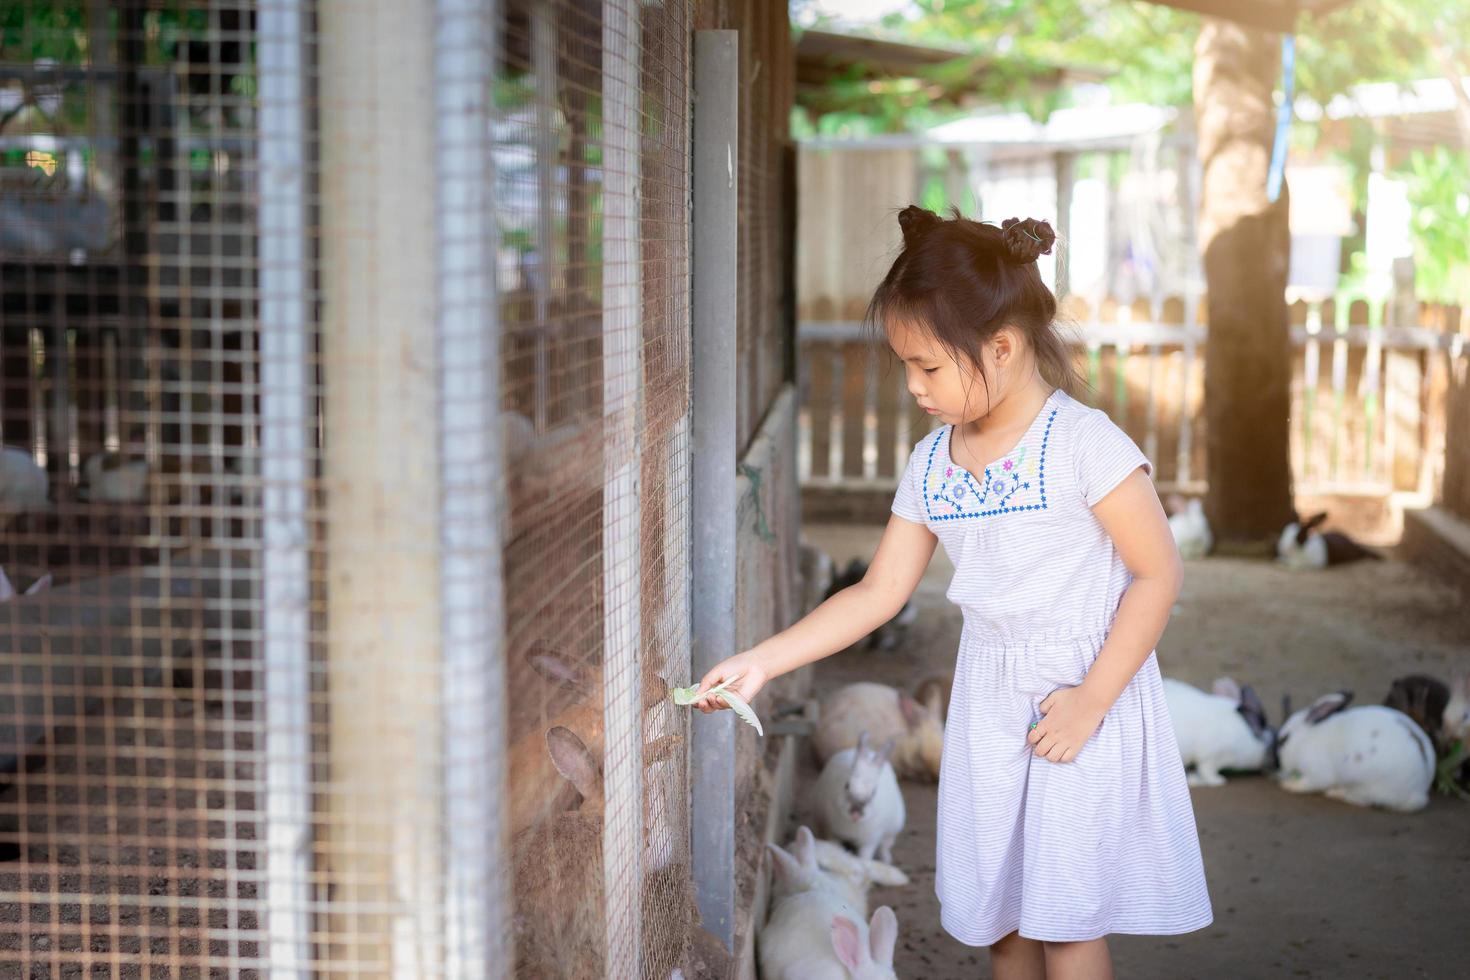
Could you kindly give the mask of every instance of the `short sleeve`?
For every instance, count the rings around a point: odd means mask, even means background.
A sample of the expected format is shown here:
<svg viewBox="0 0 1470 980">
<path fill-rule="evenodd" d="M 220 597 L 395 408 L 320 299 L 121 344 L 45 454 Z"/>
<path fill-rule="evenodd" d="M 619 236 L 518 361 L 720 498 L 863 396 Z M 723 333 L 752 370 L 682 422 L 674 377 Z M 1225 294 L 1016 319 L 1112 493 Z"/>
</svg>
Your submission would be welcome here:
<svg viewBox="0 0 1470 980">
<path fill-rule="evenodd" d="M 1075 456 L 1077 484 L 1088 507 L 1093 507 L 1103 499 L 1137 468 L 1143 467 L 1147 474 L 1152 475 L 1153 466 L 1133 440 L 1103 412 L 1088 413 L 1078 426 L 1075 438 Z"/>
<path fill-rule="evenodd" d="M 919 445 L 915 445 L 910 457 L 901 474 L 891 509 L 892 513 L 908 521 L 918 524 L 927 524 L 922 499 L 918 490 L 918 475 Z"/>
</svg>

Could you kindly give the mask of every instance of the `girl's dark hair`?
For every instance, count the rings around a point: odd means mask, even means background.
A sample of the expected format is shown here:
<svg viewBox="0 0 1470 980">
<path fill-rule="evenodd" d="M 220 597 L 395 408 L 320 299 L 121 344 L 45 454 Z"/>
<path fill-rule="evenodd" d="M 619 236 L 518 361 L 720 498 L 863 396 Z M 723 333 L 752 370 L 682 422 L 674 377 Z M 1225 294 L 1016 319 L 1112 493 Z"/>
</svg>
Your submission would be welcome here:
<svg viewBox="0 0 1470 980">
<path fill-rule="evenodd" d="M 1048 383 L 1074 395 L 1083 386 L 1072 356 L 1055 325 L 1057 302 L 1042 280 L 1036 261 L 1040 254 L 1049 254 L 1057 236 L 1046 221 L 1008 218 L 1000 226 L 964 218 L 956 207 L 950 220 L 912 204 L 897 215 L 905 245 L 871 299 L 864 321 L 879 330 L 897 318 L 927 331 L 942 347 L 974 364 L 987 387 L 981 354 L 984 344 L 1002 328 L 1010 324 L 1024 334 L 1036 356 L 1039 372 Z"/>
</svg>

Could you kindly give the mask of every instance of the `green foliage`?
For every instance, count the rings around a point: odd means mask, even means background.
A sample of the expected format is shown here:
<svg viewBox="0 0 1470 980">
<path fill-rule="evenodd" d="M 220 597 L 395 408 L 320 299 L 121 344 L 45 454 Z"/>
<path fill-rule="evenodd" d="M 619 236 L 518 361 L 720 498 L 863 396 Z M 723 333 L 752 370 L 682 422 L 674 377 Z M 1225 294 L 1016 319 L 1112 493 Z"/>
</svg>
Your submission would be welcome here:
<svg viewBox="0 0 1470 980">
<path fill-rule="evenodd" d="M 52 0 L 5 0 L 0 6 L 0 60 L 26 62 L 47 59 L 70 65 L 81 64 L 87 45 L 85 6 L 81 2 L 57 3 Z"/>
<path fill-rule="evenodd" d="M 1433 152 L 1414 151 L 1404 175 L 1407 179 L 1415 266 L 1415 290 L 1420 299 L 1436 302 L 1463 304 L 1470 303 L 1470 154 L 1437 146 Z"/>
<path fill-rule="evenodd" d="M 891 15 L 882 22 L 883 33 L 914 43 L 964 47 L 974 53 L 974 60 L 960 59 L 925 78 L 942 84 L 946 72 L 972 73 L 983 70 L 986 81 L 973 101 L 1024 109 L 1040 119 L 1066 100 L 1051 81 L 1051 69 L 1064 68 L 1102 77 L 1118 100 L 1184 106 L 1191 101 L 1193 48 L 1202 20 L 1195 14 L 1140 0 L 914 0 L 914 16 Z M 1377 3 L 1350 3 L 1322 16 L 1302 16 L 1297 33 L 1296 92 L 1324 103 L 1356 84 L 1443 76 L 1451 65 L 1470 72 L 1470 4 L 1406 0 L 1383 0 Z M 924 100 L 897 87 L 861 92 L 874 133 L 933 124 L 921 111 Z M 861 128 L 855 119 L 845 119 L 838 125 L 849 134 Z"/>
<path fill-rule="evenodd" d="M 733 691 L 729 686 L 741 678 L 737 676 L 723 681 L 701 694 L 697 684 L 686 687 L 672 688 L 671 694 L 675 704 L 682 706 L 690 705 L 699 698 L 718 695 L 724 699 L 742 720 L 756 729 L 759 736 L 764 734 L 759 718 L 747 702 Z"/>
</svg>

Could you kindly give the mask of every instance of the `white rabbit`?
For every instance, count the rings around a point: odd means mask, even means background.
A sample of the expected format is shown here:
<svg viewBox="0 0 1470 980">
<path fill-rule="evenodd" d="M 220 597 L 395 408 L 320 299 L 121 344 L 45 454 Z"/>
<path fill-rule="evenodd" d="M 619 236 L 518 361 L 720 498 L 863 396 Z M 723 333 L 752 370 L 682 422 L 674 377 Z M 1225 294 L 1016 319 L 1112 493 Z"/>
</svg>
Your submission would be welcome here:
<svg viewBox="0 0 1470 980">
<path fill-rule="evenodd" d="M 822 699 L 817 727 L 813 735 L 812 744 L 819 762 L 824 763 L 835 753 L 855 745 L 861 731 L 867 730 L 874 740 L 895 739 L 895 746 L 891 759 L 895 771 L 901 778 L 934 781 L 938 778 L 942 753 L 944 730 L 940 715 L 908 694 L 890 686 L 869 682 L 859 682 L 843 686 Z"/>
<path fill-rule="evenodd" d="M 768 921 L 758 934 L 758 958 L 762 980 L 823 980 L 847 980 L 848 974 L 831 948 L 829 928 L 834 917 L 844 915 L 861 922 L 865 917 L 866 889 L 859 879 L 825 872 L 817 865 L 815 842 L 809 827 L 801 826 L 790 853 L 773 842 L 766 844 L 772 858 L 771 905 Z"/>
<path fill-rule="evenodd" d="M 835 916 L 831 926 L 831 939 L 833 948 L 842 964 L 849 970 L 852 980 L 896 980 L 897 976 L 892 967 L 897 933 L 897 917 L 890 907 L 882 906 L 873 913 L 865 938 L 859 923 L 845 916 Z"/>
<path fill-rule="evenodd" d="M 1220 786 L 1226 783 L 1220 769 L 1259 770 L 1268 766 L 1274 733 L 1266 723 L 1264 708 L 1249 685 L 1242 688 L 1227 677 L 1215 681 L 1213 693 L 1207 693 L 1174 678 L 1163 678 L 1163 684 L 1170 717 L 1183 763 L 1194 768 L 1187 778 L 1190 786 Z"/>
<path fill-rule="evenodd" d="M 130 460 L 115 452 L 92 453 L 83 464 L 84 485 L 78 490 L 82 500 L 116 503 L 137 503 L 146 500 L 149 470 L 147 462 L 140 459 Z"/>
<path fill-rule="evenodd" d="M 873 883 L 896 886 L 908 884 L 910 879 L 899 869 L 881 860 L 861 858 L 834 841 L 815 838 L 809 827 L 802 825 L 791 843 L 784 849 L 773 843 L 766 845 L 772 856 L 771 905 L 791 894 L 821 888 L 835 892 L 861 915 L 866 915 L 868 887 Z"/>
<path fill-rule="evenodd" d="M 1299 517 L 1284 528 L 1277 542 L 1277 561 L 1292 570 L 1317 570 L 1362 559 L 1381 559 L 1378 554 L 1367 549 L 1346 535 L 1339 532 L 1320 532 L 1315 529 L 1328 517 L 1325 511 L 1303 521 Z"/>
<path fill-rule="evenodd" d="M 815 807 L 824 824 L 826 836 L 852 844 L 861 858 L 872 858 L 876 852 L 884 862 L 892 862 L 892 843 L 907 821 L 905 807 L 896 775 L 887 758 L 895 743 L 891 737 L 876 751 L 868 745 L 868 733 L 863 731 L 856 746 L 837 753 L 829 759 L 814 787 Z"/>
<path fill-rule="evenodd" d="M 832 942 L 832 927 L 835 919 L 842 917 L 854 922 L 861 922 L 863 917 L 834 893 L 817 888 L 788 895 L 773 907 L 769 920 L 757 935 L 757 951 L 761 980 L 850 980 L 850 972 L 838 958 Z"/>
<path fill-rule="evenodd" d="M 866 885 L 862 881 L 862 875 L 828 871 L 820 866 L 815 838 L 809 827 L 802 825 L 787 850 L 771 841 L 766 846 L 771 858 L 770 904 L 772 908 L 791 895 L 803 892 L 821 889 L 832 893 L 860 914 L 866 914 Z"/>
<path fill-rule="evenodd" d="M 46 509 L 49 505 L 49 479 L 44 469 L 37 464 L 29 452 L 16 448 L 6 446 L 0 449 L 0 524 L 23 512 Z"/>
<path fill-rule="evenodd" d="M 1362 806 L 1378 806 L 1407 813 L 1425 807 L 1436 769 L 1435 751 L 1426 733 L 1407 715 L 1387 706 L 1369 705 L 1346 709 L 1353 693 L 1342 691 L 1321 696 L 1310 706 L 1290 715 L 1282 726 L 1276 744 L 1282 788 L 1295 793 L 1321 792 L 1332 798 Z"/>
<path fill-rule="evenodd" d="M 1170 508 L 1169 525 L 1181 557 L 1187 559 L 1204 558 L 1213 548 L 1213 536 L 1204 512 L 1202 501 L 1198 498 L 1192 498 L 1187 501 L 1175 493 L 1169 497 Z"/>
<path fill-rule="evenodd" d="M 909 878 L 901 869 L 894 865 L 875 858 L 862 858 L 837 842 L 816 837 L 814 841 L 817 864 L 823 870 L 831 874 L 862 878 L 868 883 L 890 886 L 900 886 L 909 884 Z"/>
</svg>

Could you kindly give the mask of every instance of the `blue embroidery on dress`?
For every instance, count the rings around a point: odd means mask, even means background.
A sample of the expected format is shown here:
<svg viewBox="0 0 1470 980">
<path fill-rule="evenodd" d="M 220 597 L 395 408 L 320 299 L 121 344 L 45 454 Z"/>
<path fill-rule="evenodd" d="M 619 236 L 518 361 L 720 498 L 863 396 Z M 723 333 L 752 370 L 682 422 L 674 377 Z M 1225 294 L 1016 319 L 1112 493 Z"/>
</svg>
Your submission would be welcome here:
<svg viewBox="0 0 1470 980">
<path fill-rule="evenodd" d="M 941 430 L 931 445 L 923 483 L 925 510 L 929 519 L 941 521 L 1047 509 L 1045 466 L 1050 432 L 1058 411 L 1054 407 L 1048 416 L 1039 454 L 1028 460 L 1028 450 L 1024 442 L 1009 455 L 994 462 L 985 469 L 980 479 L 952 462 L 941 468 L 935 466 L 935 456 L 941 441 L 948 437 L 948 430 Z"/>
</svg>

